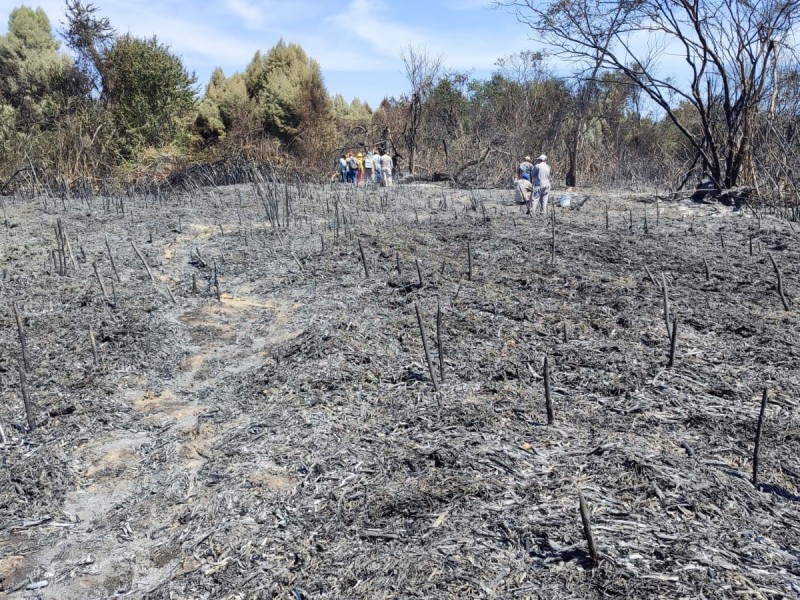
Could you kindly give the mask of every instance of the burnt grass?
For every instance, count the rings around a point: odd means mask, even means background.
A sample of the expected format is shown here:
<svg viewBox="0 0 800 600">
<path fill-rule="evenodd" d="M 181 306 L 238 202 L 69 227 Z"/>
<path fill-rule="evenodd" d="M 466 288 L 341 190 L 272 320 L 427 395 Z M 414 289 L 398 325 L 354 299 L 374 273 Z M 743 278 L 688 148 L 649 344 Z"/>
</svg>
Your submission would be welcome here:
<svg viewBox="0 0 800 600">
<path fill-rule="evenodd" d="M 766 214 L 681 202 L 656 202 L 653 195 L 600 192 L 573 195 L 573 207 L 527 218 L 505 190 L 459 191 L 422 184 L 364 190 L 274 185 L 205 188 L 171 196 L 78 199 L 4 198 L 0 248 L 0 442 L 0 590 L 19 598 L 599 598 L 603 597 L 788 598 L 800 596 L 800 338 L 797 333 L 800 280 L 798 225 Z M 21 350 L 12 303 L 21 316 L 31 366 L 26 376 L 35 430 L 29 430 L 20 389 Z M 671 368 L 661 281 L 665 281 L 678 339 Z M 751 471 L 762 390 L 768 389 L 756 483 Z M 579 491 L 585 497 L 598 556 L 590 556 L 578 508 Z M 420 311 L 440 392 L 434 393 L 414 306 Z M 548 356 L 554 423 L 548 426 L 542 368 Z M 769 252 L 780 267 L 788 310 L 783 309 Z M 153 270 L 152 282 L 131 242 Z M 440 355 L 437 337 L 437 305 L 441 310 Z M 92 262 L 107 289 L 103 296 Z"/>
</svg>

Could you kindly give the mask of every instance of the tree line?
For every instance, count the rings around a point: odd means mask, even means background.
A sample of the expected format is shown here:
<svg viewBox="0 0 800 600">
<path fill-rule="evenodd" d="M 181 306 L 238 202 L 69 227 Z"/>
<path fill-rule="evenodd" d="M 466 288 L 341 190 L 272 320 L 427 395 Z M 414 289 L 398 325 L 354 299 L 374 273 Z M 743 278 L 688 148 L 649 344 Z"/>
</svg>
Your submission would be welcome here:
<svg viewBox="0 0 800 600">
<path fill-rule="evenodd" d="M 401 173 L 465 186 L 508 185 L 516 164 L 526 155 L 549 154 L 556 175 L 567 185 L 660 186 L 671 190 L 691 186 L 703 178 L 716 190 L 746 189 L 796 195 L 800 74 L 793 37 L 798 6 L 795 0 L 643 0 L 607 3 L 603 0 L 505 0 L 496 3 L 509 9 L 543 41 L 548 53 L 528 51 L 500 58 L 488 79 L 445 69 L 444 59 L 412 46 L 400 53 L 409 91 L 399 97 L 387 97 L 376 107 L 327 92 L 319 64 L 298 45 L 281 40 L 266 52 L 257 51 L 243 71 L 227 75 L 218 67 L 202 91 L 178 55 L 156 38 L 120 34 L 96 6 L 83 0 L 66 0 L 63 28 L 56 35 L 44 10 L 21 6 L 10 13 L 7 35 L 0 36 L 0 184 L 2 193 L 32 182 L 59 190 L 133 186 L 162 181 L 192 165 L 237 160 L 268 165 L 306 180 L 327 181 L 342 150 L 385 147 L 396 157 Z M 662 74 L 658 62 L 666 49 L 682 57 L 684 75 L 671 79 Z M 552 67 L 554 57 L 562 61 L 559 73 Z M 564 76 L 564 63 L 573 70 Z"/>
</svg>

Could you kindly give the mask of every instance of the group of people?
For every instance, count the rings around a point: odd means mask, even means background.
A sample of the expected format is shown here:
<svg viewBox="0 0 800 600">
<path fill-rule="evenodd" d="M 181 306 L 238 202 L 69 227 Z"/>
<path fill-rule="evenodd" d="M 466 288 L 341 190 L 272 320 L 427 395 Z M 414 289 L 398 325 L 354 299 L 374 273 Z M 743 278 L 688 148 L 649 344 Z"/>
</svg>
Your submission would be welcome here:
<svg viewBox="0 0 800 600">
<path fill-rule="evenodd" d="M 532 164 L 530 156 L 525 156 L 523 162 L 518 166 L 515 179 L 515 201 L 526 206 L 526 215 L 539 212 L 546 213 L 548 198 L 551 187 L 550 178 L 550 167 L 547 163 L 547 155 L 541 154 Z"/>
<path fill-rule="evenodd" d="M 379 153 L 377 149 L 367 150 L 366 155 L 359 151 L 356 155 L 351 151 L 341 156 L 337 162 L 340 181 L 358 186 L 376 184 L 387 187 L 392 185 L 392 178 L 393 160 L 386 149 Z"/>
</svg>

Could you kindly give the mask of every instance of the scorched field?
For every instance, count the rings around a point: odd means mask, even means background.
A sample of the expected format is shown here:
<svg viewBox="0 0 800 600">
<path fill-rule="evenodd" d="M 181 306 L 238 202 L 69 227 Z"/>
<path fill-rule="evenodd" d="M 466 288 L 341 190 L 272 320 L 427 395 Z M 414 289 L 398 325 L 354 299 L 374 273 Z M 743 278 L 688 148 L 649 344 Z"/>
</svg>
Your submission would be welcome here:
<svg viewBox="0 0 800 600">
<path fill-rule="evenodd" d="M 362 190 L 264 183 L 152 196 L 3 199 L 0 229 L 0 588 L 10 598 L 282 598 L 290 600 L 416 598 L 800 598 L 800 239 L 797 223 L 764 212 L 661 200 L 650 194 L 581 192 L 546 216 L 526 217 L 507 190 L 462 191 L 421 184 Z"/>
</svg>

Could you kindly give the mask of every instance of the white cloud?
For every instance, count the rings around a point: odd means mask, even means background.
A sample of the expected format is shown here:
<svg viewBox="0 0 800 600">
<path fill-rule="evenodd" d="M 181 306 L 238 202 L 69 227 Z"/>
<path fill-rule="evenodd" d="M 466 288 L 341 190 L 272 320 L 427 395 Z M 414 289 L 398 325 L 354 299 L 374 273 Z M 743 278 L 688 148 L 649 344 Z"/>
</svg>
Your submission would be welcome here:
<svg viewBox="0 0 800 600">
<path fill-rule="evenodd" d="M 346 10 L 327 18 L 326 21 L 370 44 L 370 50 L 384 57 L 396 59 L 400 50 L 409 45 L 417 46 L 426 44 L 426 35 L 418 29 L 396 23 L 385 16 L 384 3 L 373 0 L 352 0 Z"/>
<path fill-rule="evenodd" d="M 263 22 L 265 15 L 264 11 L 261 5 L 243 0 L 225 0 L 224 5 L 234 14 L 244 21 L 246 25 L 253 26 Z"/>
<path fill-rule="evenodd" d="M 449 0 L 446 4 L 447 8 L 451 10 L 462 11 L 469 11 L 481 9 L 489 9 L 493 7 L 493 3 L 492 0 Z"/>
</svg>

